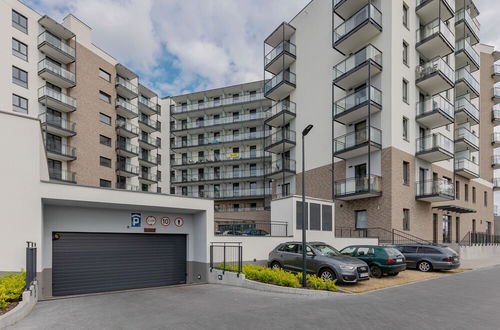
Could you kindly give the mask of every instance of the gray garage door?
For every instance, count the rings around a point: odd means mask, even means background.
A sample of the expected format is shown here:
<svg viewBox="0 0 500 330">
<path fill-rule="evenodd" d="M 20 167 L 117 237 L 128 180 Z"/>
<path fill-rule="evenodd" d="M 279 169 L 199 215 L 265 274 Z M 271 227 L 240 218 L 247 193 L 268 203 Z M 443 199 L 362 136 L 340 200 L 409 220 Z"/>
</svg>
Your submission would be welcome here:
<svg viewBox="0 0 500 330">
<path fill-rule="evenodd" d="M 186 282 L 186 235 L 154 234 L 119 234 L 97 233 L 58 233 L 59 238 L 53 237 L 53 296 L 58 296 L 89 293 L 180 284 Z"/>
</svg>

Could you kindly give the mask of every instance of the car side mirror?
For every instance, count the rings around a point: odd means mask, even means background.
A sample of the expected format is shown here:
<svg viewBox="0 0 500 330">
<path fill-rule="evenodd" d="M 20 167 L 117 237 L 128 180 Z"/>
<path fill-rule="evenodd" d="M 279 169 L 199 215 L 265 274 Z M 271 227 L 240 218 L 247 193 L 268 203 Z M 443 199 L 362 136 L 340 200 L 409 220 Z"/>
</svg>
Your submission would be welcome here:
<svg viewBox="0 0 500 330">
<path fill-rule="evenodd" d="M 307 251 L 306 254 L 307 256 L 314 257 L 315 255 L 315 253 L 311 251 Z"/>
</svg>

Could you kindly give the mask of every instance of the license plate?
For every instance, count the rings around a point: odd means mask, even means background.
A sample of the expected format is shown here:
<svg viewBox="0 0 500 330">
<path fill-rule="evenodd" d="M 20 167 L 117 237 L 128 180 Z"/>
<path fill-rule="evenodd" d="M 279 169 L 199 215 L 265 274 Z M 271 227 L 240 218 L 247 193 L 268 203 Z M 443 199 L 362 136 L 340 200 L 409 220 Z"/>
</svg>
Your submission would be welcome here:
<svg viewBox="0 0 500 330">
<path fill-rule="evenodd" d="M 402 262 L 403 261 L 402 258 L 398 258 L 397 260 L 396 258 L 396 262 Z"/>
<path fill-rule="evenodd" d="M 361 277 L 359 278 L 365 278 L 369 276 L 369 274 L 367 273 L 362 273 L 358 275 Z"/>
<path fill-rule="evenodd" d="M 454 261 L 458 261 L 458 257 L 454 257 L 454 259 L 453 257 Z"/>
</svg>

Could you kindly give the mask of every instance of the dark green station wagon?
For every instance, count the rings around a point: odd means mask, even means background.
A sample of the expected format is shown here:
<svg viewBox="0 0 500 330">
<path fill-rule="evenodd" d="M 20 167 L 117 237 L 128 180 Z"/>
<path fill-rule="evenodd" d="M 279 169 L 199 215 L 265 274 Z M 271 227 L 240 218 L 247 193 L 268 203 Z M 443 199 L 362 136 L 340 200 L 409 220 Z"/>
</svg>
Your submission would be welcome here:
<svg viewBox="0 0 500 330">
<path fill-rule="evenodd" d="M 406 265 L 404 256 L 400 251 L 394 248 L 368 245 L 360 245 L 358 246 L 349 246 L 341 250 L 340 253 L 344 255 L 354 257 L 366 262 L 370 268 L 371 275 L 376 278 L 380 278 L 385 274 L 392 276 L 396 276 L 402 271 L 406 270 Z"/>
</svg>

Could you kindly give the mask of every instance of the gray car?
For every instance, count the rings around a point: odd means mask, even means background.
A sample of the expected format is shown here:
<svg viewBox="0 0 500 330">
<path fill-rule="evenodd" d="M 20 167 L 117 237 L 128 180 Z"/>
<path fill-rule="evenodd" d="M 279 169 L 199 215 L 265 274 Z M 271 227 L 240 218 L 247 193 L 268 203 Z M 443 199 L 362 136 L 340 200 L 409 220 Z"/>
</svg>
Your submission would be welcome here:
<svg viewBox="0 0 500 330">
<path fill-rule="evenodd" d="M 306 249 L 306 271 L 311 274 L 314 274 L 324 279 L 336 280 L 340 283 L 356 283 L 360 281 L 369 279 L 369 270 L 368 266 L 365 262 L 358 259 L 346 256 L 342 256 L 336 249 L 322 242 L 308 242 Z M 268 266 L 272 268 L 282 268 L 289 271 L 296 272 L 301 272 L 303 263 L 302 254 L 302 242 L 287 242 L 279 245 L 269 253 Z"/>
<path fill-rule="evenodd" d="M 428 272 L 434 270 L 449 270 L 458 268 L 460 265 L 460 260 L 458 254 L 452 249 L 446 246 L 430 245 L 419 245 L 399 245 L 395 247 L 402 252 L 405 257 L 407 266 L 409 268 L 415 268 L 423 272 Z"/>
</svg>

